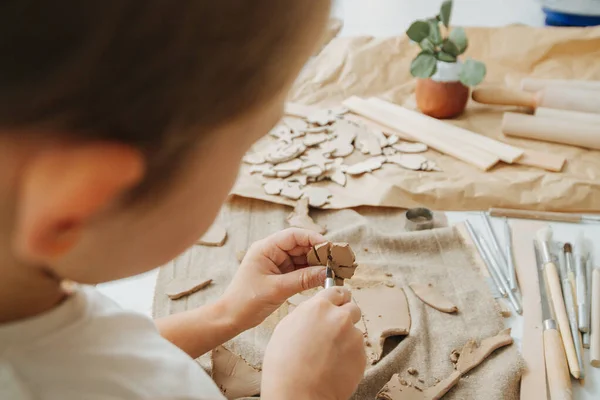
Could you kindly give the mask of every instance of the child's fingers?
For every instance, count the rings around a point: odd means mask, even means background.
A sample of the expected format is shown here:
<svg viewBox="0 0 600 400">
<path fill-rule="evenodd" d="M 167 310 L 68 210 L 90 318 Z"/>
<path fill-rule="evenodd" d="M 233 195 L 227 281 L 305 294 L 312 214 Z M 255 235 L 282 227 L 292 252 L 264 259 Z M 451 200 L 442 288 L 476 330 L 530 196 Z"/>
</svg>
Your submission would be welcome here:
<svg viewBox="0 0 600 400">
<path fill-rule="evenodd" d="M 274 234 L 254 243 L 248 251 L 252 256 L 265 257 L 279 268 L 283 273 L 288 272 L 294 269 L 294 263 L 291 257 L 296 256 L 305 255 L 314 244 L 322 243 L 326 239 L 321 235 L 312 231 L 296 228 L 290 228 Z"/>
</svg>

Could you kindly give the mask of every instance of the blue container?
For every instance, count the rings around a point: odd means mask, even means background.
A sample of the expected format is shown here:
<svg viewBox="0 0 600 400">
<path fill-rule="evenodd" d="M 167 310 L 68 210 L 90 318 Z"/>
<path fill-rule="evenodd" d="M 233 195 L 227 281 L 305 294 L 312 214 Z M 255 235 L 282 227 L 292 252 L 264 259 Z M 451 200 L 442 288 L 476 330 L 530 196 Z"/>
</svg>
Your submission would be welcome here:
<svg viewBox="0 0 600 400">
<path fill-rule="evenodd" d="M 600 25 L 600 16 L 584 15 L 573 14 L 555 11 L 547 8 L 543 8 L 545 15 L 546 13 L 546 18 L 545 22 L 547 26 L 555 26 L 578 27 L 584 27 Z"/>
</svg>

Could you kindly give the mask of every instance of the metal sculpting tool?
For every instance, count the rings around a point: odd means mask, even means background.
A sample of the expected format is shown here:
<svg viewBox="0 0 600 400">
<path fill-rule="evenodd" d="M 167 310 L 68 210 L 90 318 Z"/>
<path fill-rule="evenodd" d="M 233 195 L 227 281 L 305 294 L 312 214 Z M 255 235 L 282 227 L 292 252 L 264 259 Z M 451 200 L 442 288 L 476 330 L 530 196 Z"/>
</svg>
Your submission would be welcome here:
<svg viewBox="0 0 600 400">
<path fill-rule="evenodd" d="M 331 256 L 332 255 L 328 254 L 327 258 L 326 277 L 324 285 L 325 289 L 335 286 L 334 274 L 332 269 L 331 266 Z"/>
<path fill-rule="evenodd" d="M 513 259 L 512 248 L 512 235 L 510 226 L 507 218 L 505 216 L 504 220 L 505 236 L 506 243 L 505 248 L 505 259 L 507 263 L 509 275 L 509 286 L 512 291 L 517 291 L 518 287 L 515 268 Z"/>
</svg>

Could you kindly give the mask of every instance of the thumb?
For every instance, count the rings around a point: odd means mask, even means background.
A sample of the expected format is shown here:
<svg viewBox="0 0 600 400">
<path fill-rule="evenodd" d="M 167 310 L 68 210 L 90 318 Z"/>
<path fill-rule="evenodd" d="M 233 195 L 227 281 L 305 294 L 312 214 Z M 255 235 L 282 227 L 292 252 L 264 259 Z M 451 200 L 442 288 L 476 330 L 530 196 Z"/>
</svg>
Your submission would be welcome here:
<svg viewBox="0 0 600 400">
<path fill-rule="evenodd" d="M 323 285 L 326 277 L 326 268 L 322 266 L 316 266 L 312 267 L 307 267 L 277 276 L 278 280 L 278 284 L 281 294 L 288 298 L 302 291 Z"/>
</svg>

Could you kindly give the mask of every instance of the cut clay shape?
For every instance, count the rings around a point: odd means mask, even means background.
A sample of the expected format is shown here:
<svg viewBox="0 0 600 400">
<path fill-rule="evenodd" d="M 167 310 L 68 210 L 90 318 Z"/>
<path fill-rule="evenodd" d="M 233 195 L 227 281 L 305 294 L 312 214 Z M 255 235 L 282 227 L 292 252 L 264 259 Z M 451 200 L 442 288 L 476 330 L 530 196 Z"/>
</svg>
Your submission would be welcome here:
<svg viewBox="0 0 600 400">
<path fill-rule="evenodd" d="M 457 307 L 430 284 L 411 283 L 409 286 L 415 294 L 422 302 L 439 311 L 447 313 L 454 313 L 458 311 Z"/>
<path fill-rule="evenodd" d="M 308 198 L 303 198 L 298 200 L 292 213 L 288 214 L 287 221 L 291 227 L 296 227 L 311 230 L 322 234 L 326 233 L 326 228 L 323 227 L 315 223 L 313 219 L 309 215 L 309 210 L 308 206 L 309 202 Z"/>
<path fill-rule="evenodd" d="M 317 127 L 312 127 L 305 129 L 305 132 L 311 134 L 321 133 L 325 132 L 329 132 L 330 130 L 329 126 L 315 126 Z"/>
<path fill-rule="evenodd" d="M 333 182 L 341 186 L 345 186 L 347 181 L 346 174 L 342 171 L 339 169 L 334 170 L 331 174 L 328 174 L 328 178 Z"/>
<path fill-rule="evenodd" d="M 227 236 L 227 231 L 221 226 L 217 224 L 213 224 L 203 236 L 198 240 L 196 244 L 201 245 L 218 247 L 223 246 L 226 240 Z"/>
<path fill-rule="evenodd" d="M 395 154 L 387 157 L 387 161 L 398 165 L 404 168 L 411 170 L 419 170 L 423 169 L 424 164 L 428 161 L 425 157 L 415 154 Z"/>
<path fill-rule="evenodd" d="M 308 198 L 308 204 L 312 207 L 321 207 L 328 203 L 329 199 L 332 195 L 330 191 L 326 188 L 322 187 L 307 187 L 304 192 L 304 196 Z"/>
<path fill-rule="evenodd" d="M 303 194 L 303 191 L 299 183 L 295 182 L 284 182 L 284 185 L 280 193 L 281 196 L 294 200 L 297 200 L 301 198 Z"/>
<path fill-rule="evenodd" d="M 213 350 L 211 354 L 212 362 L 212 378 L 221 391 L 227 399 L 235 399 L 255 396 L 260 393 L 261 371 L 254 368 L 239 356 L 230 351 L 223 346 L 219 346 Z"/>
<path fill-rule="evenodd" d="M 367 333 L 367 345 L 372 351 L 372 355 L 368 361 L 372 364 L 380 360 L 383 350 L 384 342 L 386 338 L 394 336 L 406 336 L 410 332 L 411 320 L 407 299 L 403 290 L 396 287 L 390 287 L 383 285 L 375 285 L 368 287 L 364 287 L 359 290 L 353 290 L 351 295 L 360 308 Z"/>
<path fill-rule="evenodd" d="M 167 285 L 165 292 L 170 299 L 175 300 L 180 299 L 203 289 L 210 285 L 212 283 L 212 279 L 186 278 L 177 278 L 170 281 Z"/>
<path fill-rule="evenodd" d="M 436 400 L 441 398 L 453 387 L 459 382 L 461 377 L 480 364 L 490 355 L 496 350 L 505 346 L 511 345 L 513 341 L 510 335 L 510 328 L 501 332 L 496 336 L 482 340 L 478 347 L 475 341 L 471 340 L 467 342 L 460 353 L 456 366 L 456 370 L 451 375 L 434 386 L 426 389 L 418 389 L 412 385 L 407 385 L 405 381 L 401 380 L 398 374 L 393 375 L 391 380 L 386 384 L 378 394 L 376 398 L 382 400 Z"/>
<path fill-rule="evenodd" d="M 331 256 L 330 265 L 334 273 L 338 283 L 343 284 L 343 280 L 352 278 L 357 267 L 354 253 L 347 243 L 335 243 L 325 242 L 315 246 L 307 255 L 307 264 L 313 266 L 319 265 L 326 266 L 327 264 L 328 257 Z"/>
<path fill-rule="evenodd" d="M 263 187 L 266 194 L 273 195 L 279 195 L 285 185 L 284 181 L 278 180 L 272 180 L 266 183 L 265 183 Z"/>
<path fill-rule="evenodd" d="M 292 130 L 296 132 L 304 132 L 308 129 L 308 125 L 306 121 L 302 119 L 298 118 L 295 118 L 287 117 L 283 119 L 283 123 Z"/>
<path fill-rule="evenodd" d="M 460 372 L 454 371 L 449 377 L 438 383 L 434 386 L 426 389 L 416 387 L 415 385 L 408 385 L 407 382 L 402 380 L 398 374 L 394 374 L 390 380 L 377 395 L 376 399 L 381 400 L 436 400 L 442 397 L 453 387 L 458 383 L 461 377 Z"/>
<path fill-rule="evenodd" d="M 247 153 L 243 158 L 243 162 L 254 165 L 263 164 L 265 163 L 265 159 L 263 155 L 259 153 Z"/>
<path fill-rule="evenodd" d="M 317 109 L 308 114 L 306 119 L 310 123 L 321 126 L 328 125 L 336 121 L 336 116 L 331 110 L 327 109 Z"/>
<path fill-rule="evenodd" d="M 329 140 L 330 136 L 325 133 L 316 133 L 318 134 L 313 134 L 308 136 L 303 139 L 303 142 L 305 146 L 310 147 L 320 144 L 328 140 Z"/>
<path fill-rule="evenodd" d="M 371 131 L 377 139 L 379 142 L 380 149 L 381 148 L 383 148 L 387 146 L 388 144 L 388 139 L 384 133 L 380 130 L 376 129 L 372 129 Z"/>
<path fill-rule="evenodd" d="M 284 162 L 289 161 L 299 156 L 305 152 L 306 147 L 303 143 L 299 142 L 293 142 L 288 144 L 284 143 L 279 143 L 269 149 L 265 159 L 270 163 L 276 164 Z"/>
<path fill-rule="evenodd" d="M 267 163 L 262 163 L 264 164 L 256 165 L 251 165 L 250 169 L 250 173 L 252 174 L 255 173 L 264 173 L 264 171 L 271 170 L 271 169 L 273 166 L 273 164 Z"/>
<path fill-rule="evenodd" d="M 391 145 L 395 148 L 395 149 L 403 153 L 418 153 L 425 152 L 428 150 L 428 146 L 422 143 L 421 143 L 400 142 L 402 143 L 396 143 Z"/>
<path fill-rule="evenodd" d="M 293 172 L 291 173 L 298 171 L 302 168 L 303 164 L 301 160 L 299 159 L 294 159 L 289 161 L 277 164 L 271 169 L 274 171 L 279 172 L 283 171 L 288 172 Z"/>
<path fill-rule="evenodd" d="M 388 146 L 392 146 L 398 143 L 400 139 L 397 135 L 391 134 L 387 139 L 387 144 Z"/>
<path fill-rule="evenodd" d="M 324 170 L 317 166 L 312 166 L 304 168 L 303 168 L 300 172 L 306 176 L 312 178 L 316 178 L 321 176 L 324 172 Z"/>
<path fill-rule="evenodd" d="M 314 166 L 318 167 L 322 170 L 326 169 L 328 165 L 334 162 L 334 160 L 325 156 L 322 151 L 315 150 L 311 150 L 304 155 L 301 159 L 303 160 L 303 168 Z"/>
<path fill-rule="evenodd" d="M 392 147 L 387 147 L 382 150 L 383 154 L 383 155 L 388 156 L 394 155 L 396 154 L 396 150 Z"/>
<path fill-rule="evenodd" d="M 359 175 L 363 174 L 367 172 L 371 172 L 382 167 L 384 161 L 383 161 L 378 157 L 373 157 L 361 162 L 357 163 L 353 165 L 349 166 L 345 172 L 350 175 Z"/>
<path fill-rule="evenodd" d="M 512 329 L 507 329 L 502 331 L 496 336 L 484 339 L 478 346 L 475 340 L 469 340 L 462 349 L 457 363 L 456 364 L 456 369 L 463 375 L 467 373 L 480 364 L 490 355 L 496 350 L 502 347 L 513 344 L 513 340 L 510 334 Z"/>
<path fill-rule="evenodd" d="M 305 135 L 305 132 L 301 131 L 293 131 L 288 127 L 284 125 L 279 125 L 272 129 L 269 134 L 275 137 L 281 141 L 281 142 L 289 144 L 292 143 L 293 139 L 300 137 Z"/>
<path fill-rule="evenodd" d="M 298 175 L 296 174 L 287 179 L 287 182 L 296 182 L 302 186 L 306 186 L 308 182 L 307 183 L 307 178 L 309 178 L 305 175 Z"/>
</svg>

